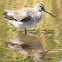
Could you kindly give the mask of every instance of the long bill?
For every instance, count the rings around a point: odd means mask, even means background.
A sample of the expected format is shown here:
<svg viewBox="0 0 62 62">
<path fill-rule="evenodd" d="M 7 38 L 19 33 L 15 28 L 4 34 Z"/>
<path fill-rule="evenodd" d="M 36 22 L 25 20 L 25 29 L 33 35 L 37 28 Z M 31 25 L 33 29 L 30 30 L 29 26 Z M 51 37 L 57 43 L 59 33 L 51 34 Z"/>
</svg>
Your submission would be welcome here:
<svg viewBox="0 0 62 62">
<path fill-rule="evenodd" d="M 49 11 L 44 10 L 44 11 L 54 17 L 55 17 L 55 16 L 48 12 Z"/>
</svg>

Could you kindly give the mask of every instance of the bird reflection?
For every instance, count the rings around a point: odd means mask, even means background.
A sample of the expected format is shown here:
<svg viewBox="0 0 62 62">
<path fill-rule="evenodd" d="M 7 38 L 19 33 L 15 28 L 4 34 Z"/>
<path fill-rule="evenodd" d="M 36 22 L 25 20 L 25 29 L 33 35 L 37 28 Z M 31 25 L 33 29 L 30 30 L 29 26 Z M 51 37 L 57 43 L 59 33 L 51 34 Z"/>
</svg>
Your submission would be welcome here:
<svg viewBox="0 0 62 62">
<path fill-rule="evenodd" d="M 26 59 L 28 55 L 29 56 L 34 56 L 34 58 L 35 58 L 39 61 L 43 61 L 43 59 L 44 59 L 46 54 L 44 53 L 43 52 L 43 46 L 41 42 L 36 38 L 34 36 L 30 36 L 25 34 L 19 34 L 19 35 L 15 37 L 15 38 L 11 40 L 7 40 L 5 43 L 8 47 L 13 49 L 19 53 L 25 56 L 24 57 L 23 59 Z"/>
</svg>

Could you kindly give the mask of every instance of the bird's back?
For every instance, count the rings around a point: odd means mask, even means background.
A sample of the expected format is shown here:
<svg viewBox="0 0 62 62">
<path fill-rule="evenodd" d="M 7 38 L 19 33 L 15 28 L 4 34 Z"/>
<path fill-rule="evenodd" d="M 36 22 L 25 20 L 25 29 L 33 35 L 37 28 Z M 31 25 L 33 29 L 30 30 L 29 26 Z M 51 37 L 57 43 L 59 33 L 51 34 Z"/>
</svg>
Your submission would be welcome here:
<svg viewBox="0 0 62 62">
<path fill-rule="evenodd" d="M 7 12 L 3 15 L 7 15 L 5 17 L 8 21 L 9 19 L 11 23 L 15 26 L 21 28 L 26 28 L 27 29 L 36 25 L 41 19 L 43 14 L 42 13 L 42 12 L 37 11 L 33 8 L 23 8 L 21 9 L 15 10 L 9 11 L 11 10 L 4 10 Z"/>
</svg>

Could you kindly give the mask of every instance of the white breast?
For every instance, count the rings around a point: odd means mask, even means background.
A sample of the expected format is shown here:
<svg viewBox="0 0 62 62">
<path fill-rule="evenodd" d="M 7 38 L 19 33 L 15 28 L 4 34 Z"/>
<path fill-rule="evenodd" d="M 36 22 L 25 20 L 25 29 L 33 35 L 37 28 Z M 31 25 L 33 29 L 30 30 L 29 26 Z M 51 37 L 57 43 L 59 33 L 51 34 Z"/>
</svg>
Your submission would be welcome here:
<svg viewBox="0 0 62 62">
<path fill-rule="evenodd" d="M 10 21 L 13 25 L 20 28 L 20 27 L 23 28 L 19 25 L 23 25 L 23 23 L 22 22 L 14 21 Z"/>
</svg>

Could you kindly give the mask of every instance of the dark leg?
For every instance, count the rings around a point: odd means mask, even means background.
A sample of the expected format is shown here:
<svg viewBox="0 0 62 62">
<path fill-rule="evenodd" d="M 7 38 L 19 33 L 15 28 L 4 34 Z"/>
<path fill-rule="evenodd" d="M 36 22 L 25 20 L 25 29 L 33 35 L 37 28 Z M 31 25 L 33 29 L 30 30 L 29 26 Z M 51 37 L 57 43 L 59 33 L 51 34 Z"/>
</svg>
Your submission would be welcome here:
<svg viewBox="0 0 62 62">
<path fill-rule="evenodd" d="M 25 34 L 27 34 L 27 30 L 25 28 Z"/>
</svg>

